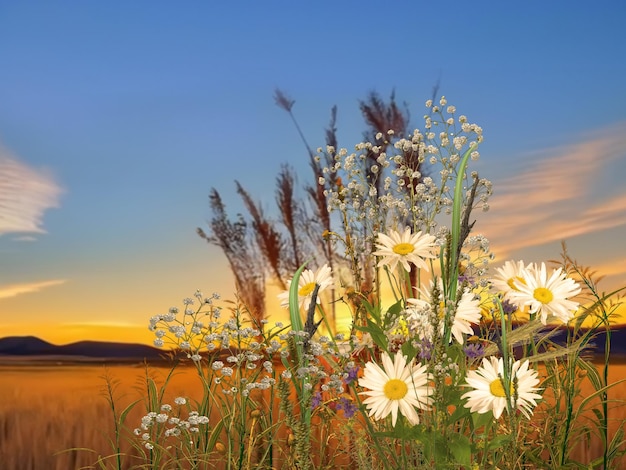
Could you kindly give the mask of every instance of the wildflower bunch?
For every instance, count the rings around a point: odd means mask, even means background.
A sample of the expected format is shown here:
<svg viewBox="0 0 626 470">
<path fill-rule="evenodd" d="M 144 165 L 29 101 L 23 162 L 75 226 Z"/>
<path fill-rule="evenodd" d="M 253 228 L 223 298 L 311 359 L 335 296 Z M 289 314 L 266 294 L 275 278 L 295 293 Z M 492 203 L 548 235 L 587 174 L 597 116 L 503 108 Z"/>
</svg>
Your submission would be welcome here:
<svg viewBox="0 0 626 470">
<path fill-rule="evenodd" d="M 611 442 L 608 433 L 608 351 L 602 376 L 584 354 L 600 328 L 609 329 L 611 316 L 609 296 L 600 296 L 590 274 L 583 271 L 566 254 L 560 266 L 550 270 L 546 265 L 512 260 L 490 270 L 494 258 L 487 238 L 474 232 L 473 209 L 488 210 L 492 184 L 469 167 L 478 157 L 484 131 L 442 98 L 436 103 L 427 100 L 423 128 L 403 137 L 392 131 L 376 134 L 375 141 L 358 143 L 352 152 L 332 146 L 318 150 L 319 183 L 335 228 L 324 232 L 323 241 L 332 244 L 334 256 L 321 266 L 301 265 L 278 298 L 290 314 L 288 326 L 249 324 L 244 307 L 237 305 L 228 318 L 222 318 L 217 295 L 205 299 L 200 292 L 184 301 L 184 312 L 174 308 L 149 320 L 158 347 L 170 343 L 197 367 L 204 395 L 185 420 L 153 405 L 135 432 L 145 448 L 151 450 L 175 437 L 195 445 L 196 456 L 212 454 L 218 441 L 226 443 L 227 465 L 245 468 L 279 467 L 303 469 L 342 467 L 327 450 L 330 443 L 344 438 L 345 465 L 370 468 L 498 468 L 502 469 L 557 468 L 576 465 L 570 453 L 582 414 L 576 378 L 581 370 L 591 379 L 602 405 L 592 409 L 602 433 L 604 452 L 597 462 L 607 469 L 625 450 L 619 436 Z M 339 332 L 332 320 L 340 309 L 351 319 L 348 330 Z M 582 293 L 593 298 L 590 306 L 583 304 Z M 586 320 L 594 323 L 588 331 L 580 327 Z M 331 304 L 320 293 L 332 291 Z M 205 438 L 193 441 L 206 425 Z"/>
<path fill-rule="evenodd" d="M 185 446 L 194 446 L 198 443 L 194 437 L 201 434 L 201 428 L 206 427 L 209 423 L 209 417 L 200 415 L 198 411 L 188 411 L 186 419 L 181 417 L 183 409 L 188 402 L 186 398 L 182 397 L 177 397 L 173 400 L 176 406 L 176 413 L 171 405 L 166 403 L 161 405 L 159 411 L 151 411 L 142 417 L 140 427 L 134 429 L 134 434 L 141 437 L 145 448 L 152 451 L 156 445 L 160 445 L 164 441 L 168 442 L 168 438 L 179 441 L 178 445 Z M 176 444 L 171 444 L 165 449 L 170 449 Z"/>
<path fill-rule="evenodd" d="M 188 419 L 166 418 L 164 412 L 153 411 L 158 407 L 170 407 L 159 402 L 163 394 L 149 393 L 153 398 L 147 401 L 152 409 L 143 418 L 140 436 L 147 448 L 166 448 L 167 438 L 183 435 L 187 437 L 198 429 L 198 424 L 209 424 L 202 439 L 196 442 L 195 456 L 203 462 L 214 462 L 215 452 L 221 448 L 225 455 L 221 457 L 235 465 L 250 465 L 271 462 L 273 455 L 271 449 L 279 429 L 272 414 L 278 377 L 274 366 L 286 352 L 283 347 L 287 329 L 280 322 L 270 327 L 265 319 L 261 324 L 253 324 L 244 306 L 239 305 L 226 309 L 218 304 L 219 294 L 205 297 L 197 290 L 193 298 L 183 299 L 183 312 L 174 306 L 167 313 L 150 318 L 149 329 L 155 333 L 155 345 L 173 347 L 171 353 L 182 365 L 189 359 L 197 371 L 201 385 L 202 397 L 196 404 L 196 411 L 190 411 Z M 158 426 L 164 418 L 163 423 L 172 423 L 176 426 L 164 430 Z M 252 457 L 252 450 L 263 457 Z M 251 415 L 255 416 L 253 422 L 248 421 Z"/>
<path fill-rule="evenodd" d="M 424 133 L 416 129 L 410 138 L 395 139 L 393 133 L 379 134 L 376 143 L 358 143 L 354 153 L 327 147 L 325 159 L 331 154 L 335 163 L 323 170 L 329 177 L 318 180 L 329 200 L 328 211 L 337 213 L 340 226 L 331 236 L 352 272 L 351 279 L 341 275 L 340 267 L 331 276 L 340 280 L 345 293 L 341 298 L 352 314 L 350 341 L 338 344 L 325 355 L 332 370 L 341 371 L 348 360 L 357 364 L 362 376 L 337 388 L 335 398 L 328 394 L 328 388 L 310 393 L 321 381 L 321 377 L 301 375 L 302 389 L 294 382 L 300 405 L 331 403 L 348 394 L 361 412 L 368 432 L 358 438 L 377 451 L 370 456 L 383 468 L 471 468 L 519 468 L 520 462 L 541 462 L 542 455 L 525 444 L 536 425 L 532 421 L 535 409 L 543 403 L 544 388 L 537 363 L 572 356 L 578 360 L 587 343 L 581 338 L 560 345 L 551 339 L 562 326 L 566 327 L 579 311 L 580 284 L 561 267 L 549 271 L 544 264 L 507 261 L 491 278 L 488 267 L 493 258 L 487 238 L 471 233 L 475 225 L 470 216 L 476 206 L 486 210 L 492 185 L 467 166 L 480 156 L 477 149 L 483 138 L 482 129 L 461 116 L 442 98 L 438 106 L 429 101 Z M 321 323 L 327 319 L 323 305 L 305 304 L 294 288 L 281 294 L 282 303 L 289 306 L 294 334 L 304 334 L 309 342 L 316 329 L 307 329 L 299 319 L 304 313 L 310 326 L 315 314 Z M 324 278 L 307 275 L 308 294 L 329 287 L 331 273 L 326 270 Z M 557 368 L 553 374 L 570 373 Z M 421 165 L 430 163 L 430 173 Z M 296 357 L 307 357 L 301 349 Z M 434 164 L 441 168 L 435 176 Z"/>
</svg>

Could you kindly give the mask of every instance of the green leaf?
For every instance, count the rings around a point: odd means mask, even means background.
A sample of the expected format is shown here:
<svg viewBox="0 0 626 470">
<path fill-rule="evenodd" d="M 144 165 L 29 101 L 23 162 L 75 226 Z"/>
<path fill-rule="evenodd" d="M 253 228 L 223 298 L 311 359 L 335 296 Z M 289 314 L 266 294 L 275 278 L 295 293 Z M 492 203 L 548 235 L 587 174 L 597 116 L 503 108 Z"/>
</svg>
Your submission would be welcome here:
<svg viewBox="0 0 626 470">
<path fill-rule="evenodd" d="M 382 349 L 386 351 L 388 350 L 388 341 L 387 337 L 382 329 L 371 320 L 372 319 L 367 318 L 368 326 L 361 326 L 355 325 L 355 329 L 370 334 L 374 343 Z"/>
<path fill-rule="evenodd" d="M 471 414 L 470 410 L 464 406 L 458 405 L 454 411 L 450 416 L 451 417 L 447 420 L 452 423 L 453 423 L 461 420 L 467 417 Z"/>
<path fill-rule="evenodd" d="M 471 467 L 471 443 L 468 437 L 460 433 L 453 433 L 447 435 L 448 440 L 447 444 L 449 449 L 457 464 L 463 465 L 468 468 Z"/>
<path fill-rule="evenodd" d="M 387 311 L 390 316 L 392 316 L 397 315 L 401 313 L 403 309 L 403 299 L 399 299 L 399 300 L 389 307 Z"/>
<path fill-rule="evenodd" d="M 291 325 L 293 331 L 302 331 L 303 329 L 302 318 L 301 320 L 298 298 L 299 279 L 306 266 L 306 263 L 299 267 L 299 268 L 294 275 L 291 281 L 289 292 L 289 310 Z"/>
<path fill-rule="evenodd" d="M 494 437 L 489 439 L 486 443 L 486 450 L 489 450 L 501 448 L 502 446 L 510 441 L 511 441 L 512 437 L 511 435 L 498 435 Z"/>
<path fill-rule="evenodd" d="M 492 411 L 487 413 L 472 413 L 472 422 L 475 429 L 479 429 L 488 425 L 492 423 L 493 419 L 493 415 Z"/>
<path fill-rule="evenodd" d="M 406 356 L 407 356 L 409 361 L 416 357 L 418 351 L 411 341 L 406 341 L 401 347 L 401 352 Z"/>
<path fill-rule="evenodd" d="M 449 255 L 452 272 L 449 275 L 447 290 L 447 298 L 454 300 L 452 296 L 456 294 L 458 278 L 458 268 L 457 251 L 460 240 L 460 235 L 461 215 L 463 196 L 463 181 L 465 176 L 465 172 L 471 153 L 476 149 L 477 145 L 471 145 L 461 158 L 457 174 L 452 211 L 451 232 L 451 243 Z"/>
</svg>

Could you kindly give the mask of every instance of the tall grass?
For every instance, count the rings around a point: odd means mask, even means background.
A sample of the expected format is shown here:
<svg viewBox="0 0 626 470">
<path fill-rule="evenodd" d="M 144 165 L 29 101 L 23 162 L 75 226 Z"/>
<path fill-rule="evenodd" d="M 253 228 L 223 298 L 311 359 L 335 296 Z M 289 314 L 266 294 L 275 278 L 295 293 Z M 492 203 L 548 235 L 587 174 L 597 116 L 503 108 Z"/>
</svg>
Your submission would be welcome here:
<svg viewBox="0 0 626 470">
<path fill-rule="evenodd" d="M 5 470 L 68 470 L 93 467 L 99 456 L 110 456 L 114 454 L 115 437 L 110 407 L 103 389 L 105 369 L 98 365 L 65 366 L 49 365 L 7 366 L 0 366 L 0 469 Z M 137 377 L 143 377 L 142 366 L 109 366 L 107 374 L 117 382 L 115 393 L 119 406 L 123 407 L 144 396 Z M 185 395 L 192 399 L 200 399 L 202 394 L 195 370 L 190 367 L 183 367 L 171 378 L 164 399 L 171 402 L 175 396 Z M 571 453 L 572 459 L 590 462 L 602 456 L 601 436 L 582 433 L 577 435 Z M 608 391 L 610 418 L 607 429 L 610 438 L 616 435 L 626 415 L 626 404 L 613 402 L 618 398 L 626 396 L 626 383 L 621 383 Z M 322 454 L 333 455 L 338 449 L 347 453 L 356 442 L 331 430 L 318 437 L 315 452 L 320 462 Z M 136 449 L 126 440 L 121 440 L 119 449 L 126 454 L 122 468 L 129 469 L 133 464 L 132 455 L 137 455 Z M 626 377 L 626 364 L 614 362 L 611 366 L 608 379 L 610 383 Z M 128 414 L 127 421 L 131 427 L 137 424 L 146 410 L 140 404 Z M 170 369 L 152 366 L 151 371 L 158 386 L 163 384 Z M 578 377 L 582 396 L 590 396 L 595 390 L 588 377 Z M 347 467 L 350 459 L 344 458 L 336 463 Z M 107 462 L 108 468 L 115 468 L 115 458 Z M 277 451 L 276 468 L 283 468 Z M 589 422 L 593 417 L 591 411 L 586 411 L 586 418 Z M 71 448 L 83 448 L 88 450 L 64 451 Z M 600 405 L 600 397 L 595 397 L 595 406 Z M 576 404 L 576 410 L 580 404 L 580 398 Z M 601 364 L 595 365 L 601 371 Z"/>
</svg>

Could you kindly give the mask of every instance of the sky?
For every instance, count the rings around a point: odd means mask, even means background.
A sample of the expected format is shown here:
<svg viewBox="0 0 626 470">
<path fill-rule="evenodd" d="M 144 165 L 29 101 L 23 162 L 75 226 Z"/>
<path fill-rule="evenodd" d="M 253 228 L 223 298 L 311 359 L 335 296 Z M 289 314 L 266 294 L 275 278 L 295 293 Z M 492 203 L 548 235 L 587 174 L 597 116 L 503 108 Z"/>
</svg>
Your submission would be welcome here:
<svg viewBox="0 0 626 470">
<path fill-rule="evenodd" d="M 485 138 L 476 169 L 494 185 L 490 212 L 479 216 L 475 230 L 488 236 L 498 261 L 521 258 L 529 262 L 558 258 L 564 239 L 572 257 L 606 275 L 604 289 L 626 286 L 626 118 L 625 3 L 621 1 L 485 2 L 339 2 L 335 1 L 297 2 L 33 1 L 0 1 L 0 336 L 33 334 L 57 344 L 83 340 L 114 340 L 151 343 L 148 318 L 180 304 L 198 289 L 233 299 L 234 283 L 222 253 L 195 234 L 211 216 L 207 198 L 212 187 L 220 192 L 231 215 L 244 210 L 233 185 L 237 179 L 271 214 L 275 173 L 286 161 L 296 169 L 300 181 L 310 181 L 307 154 L 287 114 L 274 104 L 273 91 L 279 87 L 295 100 L 294 113 L 313 148 L 322 145 L 332 105 L 337 105 L 339 146 L 350 148 L 361 139 L 364 126 L 357 104 L 372 90 L 408 103 L 413 126 L 418 128 L 434 83 L 459 112 L 483 127 Z"/>
</svg>

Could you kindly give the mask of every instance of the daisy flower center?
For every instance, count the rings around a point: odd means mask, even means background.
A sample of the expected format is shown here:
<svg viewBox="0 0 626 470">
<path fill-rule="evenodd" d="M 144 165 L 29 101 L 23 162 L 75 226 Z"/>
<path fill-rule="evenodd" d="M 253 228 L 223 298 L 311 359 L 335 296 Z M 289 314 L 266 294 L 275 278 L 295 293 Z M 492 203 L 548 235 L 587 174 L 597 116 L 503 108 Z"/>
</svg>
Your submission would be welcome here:
<svg viewBox="0 0 626 470">
<path fill-rule="evenodd" d="M 510 288 L 516 291 L 520 291 L 519 290 L 516 285 L 516 282 L 520 283 L 524 285 L 526 284 L 523 278 L 517 276 L 508 279 L 507 283 Z"/>
<path fill-rule="evenodd" d="M 399 379 L 390 379 L 384 386 L 383 390 L 386 397 L 390 400 L 399 400 L 405 397 L 408 392 L 408 388 L 405 382 Z"/>
<path fill-rule="evenodd" d="M 504 387 L 502 379 L 499 377 L 492 381 L 489 386 L 490 391 L 493 396 L 500 397 L 506 397 L 506 393 Z M 514 384 L 510 384 L 510 391 L 509 396 L 513 396 L 515 391 L 513 385 Z"/>
<path fill-rule="evenodd" d="M 411 253 L 415 250 L 415 246 L 413 244 L 409 243 L 398 243 L 392 248 L 393 252 L 399 255 L 403 256 L 407 255 Z"/>
<path fill-rule="evenodd" d="M 551 302 L 554 298 L 552 292 L 548 289 L 543 287 L 539 287 L 534 290 L 533 295 L 535 299 L 543 304 L 547 304 Z"/>
<path fill-rule="evenodd" d="M 300 296 L 307 296 L 311 294 L 314 291 L 316 284 L 315 282 L 311 282 L 306 284 L 299 289 L 298 294 Z"/>
</svg>

